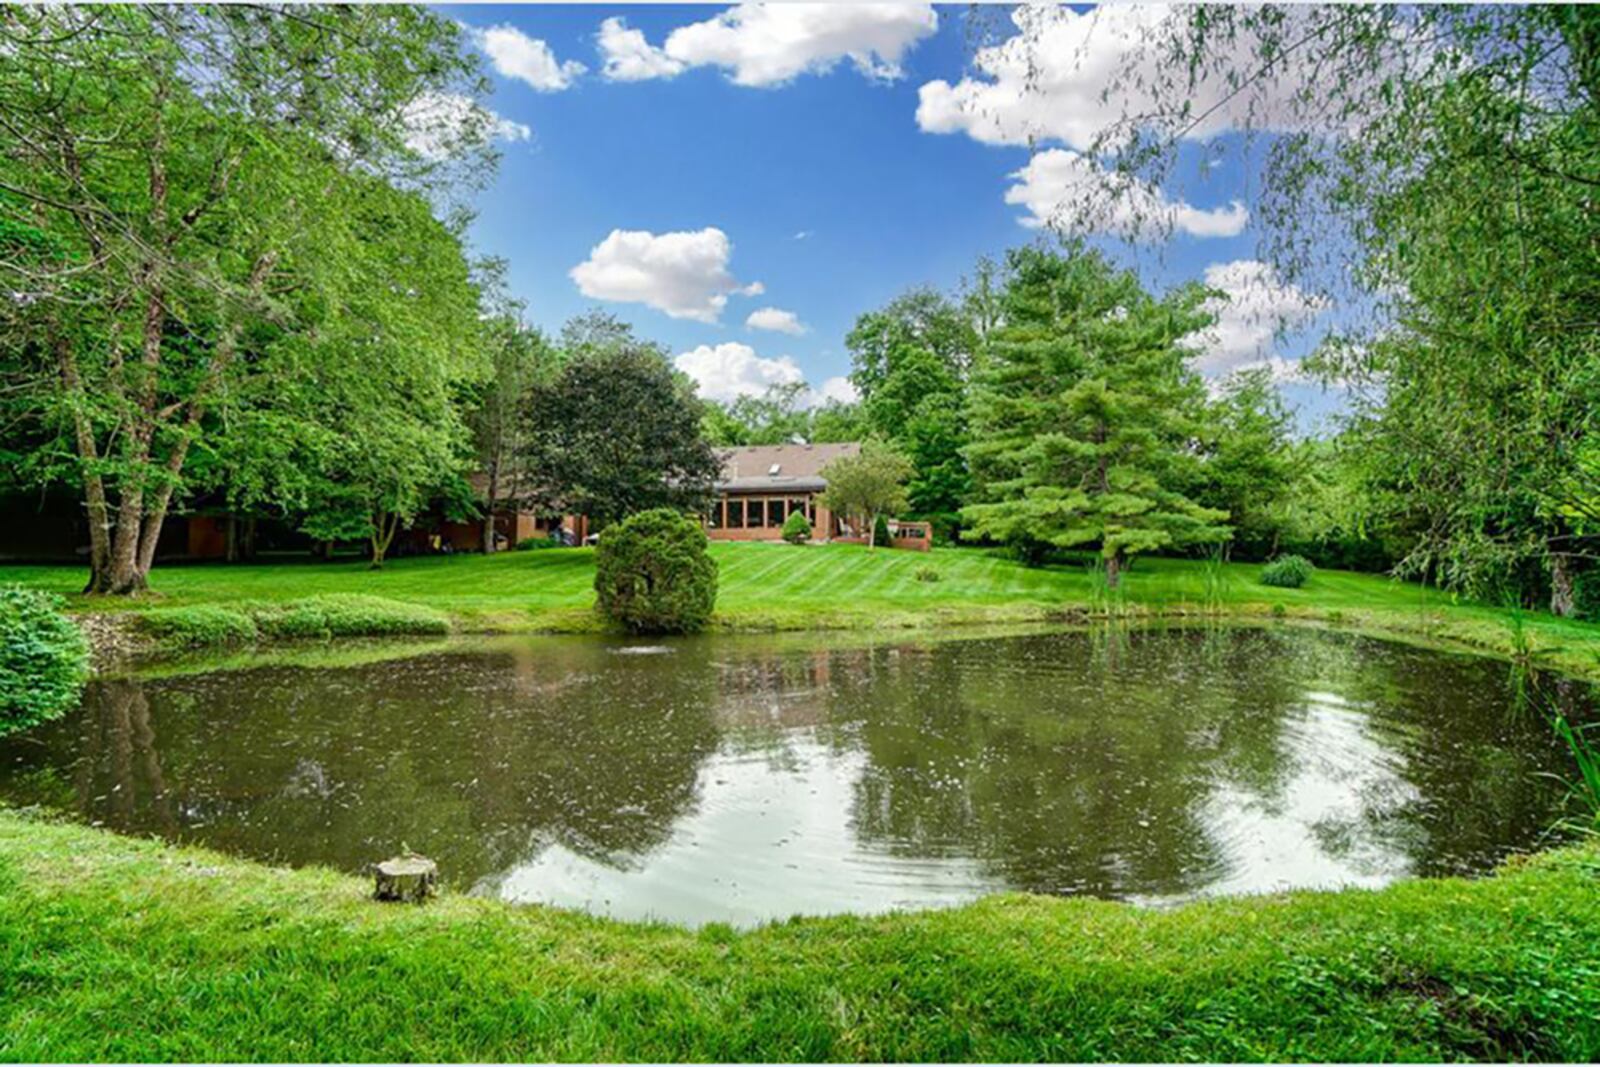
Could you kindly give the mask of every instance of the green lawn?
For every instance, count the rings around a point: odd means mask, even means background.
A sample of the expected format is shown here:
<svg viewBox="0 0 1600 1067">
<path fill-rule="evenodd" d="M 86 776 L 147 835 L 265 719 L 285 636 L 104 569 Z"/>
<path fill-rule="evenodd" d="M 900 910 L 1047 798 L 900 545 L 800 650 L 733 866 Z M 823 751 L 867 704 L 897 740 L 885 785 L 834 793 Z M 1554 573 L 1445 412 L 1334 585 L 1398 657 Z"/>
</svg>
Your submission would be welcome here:
<svg viewBox="0 0 1600 1067">
<path fill-rule="evenodd" d="M 1584 1062 L 1600 1058 L 1600 853 L 1560 851 L 1488 880 L 1415 880 L 1375 892 L 1303 893 L 1220 900 L 1161 911 L 1076 899 L 1000 895 L 952 911 L 798 920 L 745 932 L 624 924 L 553 909 L 450 896 L 421 907 L 370 903 L 365 882 L 320 870 L 292 872 L 0 811 L 0 1058 L 7 1060 L 1136 1060 L 1414 1060 L 1535 1058 Z"/>
<path fill-rule="evenodd" d="M 720 568 L 718 626 L 738 630 L 931 626 L 958 624 L 1043 621 L 1091 613 L 1218 613 L 1319 619 L 1380 632 L 1417 636 L 1509 653 L 1523 640 L 1552 665 L 1592 673 L 1600 663 L 1600 627 L 1533 613 L 1525 616 L 1522 638 L 1515 638 L 1507 612 L 1379 576 L 1320 570 L 1302 590 L 1276 589 L 1258 584 L 1259 565 L 1234 563 L 1223 568 L 1220 581 L 1208 583 L 1205 565 L 1193 561 L 1141 558 L 1127 575 L 1118 602 L 1097 598 L 1090 574 L 1081 566 L 1026 567 L 998 553 L 975 549 L 940 549 L 928 554 L 847 546 L 722 543 L 711 548 Z M 153 595 L 136 601 L 89 601 L 76 595 L 85 574 L 72 567 L 0 566 L 0 582 L 18 581 L 70 595 L 74 610 L 115 611 L 248 600 L 296 599 L 323 593 L 370 594 L 439 608 L 467 631 L 581 631 L 599 628 L 592 605 L 593 550 L 570 549 L 394 560 L 378 572 L 359 562 L 165 566 L 152 573 Z M 917 581 L 916 573 L 927 567 L 939 572 L 937 582 Z"/>
</svg>

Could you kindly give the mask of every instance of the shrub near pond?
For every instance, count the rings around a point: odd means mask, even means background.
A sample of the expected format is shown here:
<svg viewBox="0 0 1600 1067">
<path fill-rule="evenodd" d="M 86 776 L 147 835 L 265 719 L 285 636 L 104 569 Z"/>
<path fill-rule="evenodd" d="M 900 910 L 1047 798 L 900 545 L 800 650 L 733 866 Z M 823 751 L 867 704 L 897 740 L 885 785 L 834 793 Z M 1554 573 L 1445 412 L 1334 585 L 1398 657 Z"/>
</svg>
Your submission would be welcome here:
<svg viewBox="0 0 1600 1067">
<path fill-rule="evenodd" d="M 649 634 L 692 633 L 704 628 L 711 618 L 717 594 L 717 566 L 707 553 L 708 540 L 699 523 L 678 512 L 665 508 L 640 512 L 601 533 L 595 552 L 597 605 L 603 615 L 634 633 Z"/>
<path fill-rule="evenodd" d="M 279 604 L 263 604 L 250 607 L 256 625 L 264 635 L 288 638 L 316 637 L 320 638 L 415 635 L 440 635 L 450 632 L 449 618 L 435 609 L 374 596 L 354 594 L 327 594 Z"/>
<path fill-rule="evenodd" d="M 252 618 L 242 609 L 209 605 L 157 609 L 144 614 L 139 621 L 140 629 L 163 645 L 176 648 L 194 648 L 239 645 L 252 642 L 258 637 L 258 630 Z"/>
<path fill-rule="evenodd" d="M 38 591 L 9 587 L 0 589 L 0 735 L 61 715 L 75 703 L 89 672 L 89 646 L 83 634 L 75 624 L 59 611 L 60 599 Z"/>
<path fill-rule="evenodd" d="M 1314 570 L 1313 564 L 1302 556 L 1291 554 L 1279 557 L 1266 564 L 1261 571 L 1260 578 L 1261 583 L 1268 586 L 1286 588 L 1300 588 L 1308 581 Z"/>
<path fill-rule="evenodd" d="M 144 632 L 169 648 L 227 647 L 251 643 L 261 637 L 281 639 L 441 635 L 449 632 L 449 618 L 435 609 L 379 597 L 354 594 L 327 594 L 282 602 L 249 602 L 230 607 L 206 605 L 157 609 L 145 613 L 139 622 Z"/>
</svg>

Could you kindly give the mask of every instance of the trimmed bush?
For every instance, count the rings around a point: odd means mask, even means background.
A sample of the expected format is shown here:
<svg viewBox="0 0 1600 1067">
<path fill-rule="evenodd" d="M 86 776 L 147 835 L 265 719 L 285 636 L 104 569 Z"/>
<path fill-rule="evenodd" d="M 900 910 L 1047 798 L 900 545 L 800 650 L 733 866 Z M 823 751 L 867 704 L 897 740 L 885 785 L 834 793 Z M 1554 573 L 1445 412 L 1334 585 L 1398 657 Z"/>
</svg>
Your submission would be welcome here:
<svg viewBox="0 0 1600 1067">
<path fill-rule="evenodd" d="M 784 540 L 792 544 L 803 544 L 809 541 L 812 535 L 812 526 L 803 511 L 794 511 L 789 514 L 781 529 L 781 535 Z"/>
<path fill-rule="evenodd" d="M 140 629 L 166 646 L 178 648 L 238 645 L 253 642 L 258 636 L 256 624 L 243 610 L 212 605 L 153 609 L 139 618 Z"/>
<path fill-rule="evenodd" d="M 1286 588 L 1300 588 L 1309 580 L 1315 568 L 1310 561 L 1299 555 L 1289 554 L 1278 557 L 1264 566 L 1260 575 L 1261 583 L 1268 586 Z"/>
<path fill-rule="evenodd" d="M 669 508 L 642 511 L 601 533 L 595 554 L 597 607 L 607 618 L 639 634 L 693 633 L 703 628 L 712 616 L 717 593 L 717 566 L 707 553 L 708 539 L 699 523 Z"/>
<path fill-rule="evenodd" d="M 875 523 L 872 541 L 875 546 L 886 547 L 891 547 L 891 540 L 888 523 L 886 517 L 880 514 Z"/>
<path fill-rule="evenodd" d="M 75 704 L 89 673 L 89 645 L 81 630 L 59 610 L 61 598 L 40 592 L 16 587 L 0 587 L 0 735 L 60 716 Z"/>
<path fill-rule="evenodd" d="M 914 580 L 925 583 L 936 583 L 942 579 L 941 573 L 935 567 L 925 565 L 917 568 L 913 573 Z"/>
</svg>

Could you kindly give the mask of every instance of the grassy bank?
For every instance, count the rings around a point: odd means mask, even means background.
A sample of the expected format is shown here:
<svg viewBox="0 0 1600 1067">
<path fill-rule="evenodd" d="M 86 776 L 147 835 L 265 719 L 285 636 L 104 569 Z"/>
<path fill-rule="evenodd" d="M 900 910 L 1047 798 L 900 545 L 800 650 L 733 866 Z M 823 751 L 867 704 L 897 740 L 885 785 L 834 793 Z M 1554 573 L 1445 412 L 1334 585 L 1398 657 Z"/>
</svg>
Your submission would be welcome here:
<svg viewBox="0 0 1600 1067">
<path fill-rule="evenodd" d="M 724 543 L 712 547 L 720 572 L 717 627 L 743 631 L 902 627 L 1045 621 L 1085 614 L 1206 613 L 1316 619 L 1377 632 L 1415 636 L 1507 654 L 1534 654 L 1547 665 L 1591 674 L 1600 668 L 1600 627 L 1531 612 L 1516 624 L 1502 608 L 1459 601 L 1439 592 L 1373 575 L 1321 570 L 1301 590 L 1261 586 L 1258 564 L 1230 564 L 1215 570 L 1192 560 L 1140 559 L 1109 602 L 1085 567 L 1066 565 L 1028 568 L 996 552 L 944 548 L 930 554 L 866 550 L 860 546 L 806 546 Z M 395 560 L 376 573 L 360 562 L 169 566 L 152 573 L 153 595 L 136 601 L 90 600 L 76 595 L 85 575 L 77 567 L 0 567 L 0 580 L 60 591 L 78 612 L 152 614 L 175 607 L 249 605 L 258 615 L 274 603 L 337 594 L 381 597 L 444 614 L 458 632 L 586 632 L 602 628 L 592 609 L 593 550 L 573 549 Z M 938 573 L 937 581 L 918 580 L 925 568 Z"/>
<path fill-rule="evenodd" d="M 283 870 L 0 811 L 0 1056 L 8 1060 L 387 1060 L 604 1059 L 1405 1060 L 1538 1058 L 1590 1062 L 1600 1055 L 1600 854 L 1556 852 L 1490 879 L 1410 881 L 1378 892 L 1306 893 L 1204 902 L 1164 912 L 1086 901 L 1005 895 L 947 912 L 794 921 L 743 933 L 623 924 L 550 909 L 450 896 L 420 908 L 369 903 L 364 882 L 327 872 Z"/>
</svg>

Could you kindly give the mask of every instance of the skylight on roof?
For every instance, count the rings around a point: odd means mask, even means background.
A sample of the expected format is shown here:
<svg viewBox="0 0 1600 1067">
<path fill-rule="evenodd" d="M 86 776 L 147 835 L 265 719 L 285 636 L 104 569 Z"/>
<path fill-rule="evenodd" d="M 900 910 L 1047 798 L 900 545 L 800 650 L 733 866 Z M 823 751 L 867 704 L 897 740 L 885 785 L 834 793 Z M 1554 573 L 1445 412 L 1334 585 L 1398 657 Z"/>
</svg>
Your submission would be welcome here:
<svg viewBox="0 0 1600 1067">
<path fill-rule="evenodd" d="M 780 471 L 780 463 L 772 463 L 769 469 L 769 476 L 777 476 Z"/>
</svg>

